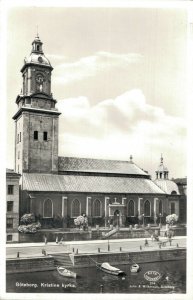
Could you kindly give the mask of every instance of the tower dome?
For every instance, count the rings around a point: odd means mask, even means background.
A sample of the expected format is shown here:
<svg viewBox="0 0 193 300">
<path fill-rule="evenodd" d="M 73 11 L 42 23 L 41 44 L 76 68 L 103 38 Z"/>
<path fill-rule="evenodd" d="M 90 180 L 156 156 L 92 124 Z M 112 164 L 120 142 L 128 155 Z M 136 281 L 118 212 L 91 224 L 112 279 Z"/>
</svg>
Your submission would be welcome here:
<svg viewBox="0 0 193 300">
<path fill-rule="evenodd" d="M 23 71 L 27 65 L 32 64 L 43 66 L 45 67 L 46 66 L 50 68 L 51 69 L 53 69 L 50 62 L 46 57 L 43 52 L 42 47 L 43 44 L 40 39 L 38 35 L 37 35 L 32 43 L 32 49 L 31 53 L 29 57 L 24 59 L 24 65 L 21 71 L 22 73 Z"/>
</svg>

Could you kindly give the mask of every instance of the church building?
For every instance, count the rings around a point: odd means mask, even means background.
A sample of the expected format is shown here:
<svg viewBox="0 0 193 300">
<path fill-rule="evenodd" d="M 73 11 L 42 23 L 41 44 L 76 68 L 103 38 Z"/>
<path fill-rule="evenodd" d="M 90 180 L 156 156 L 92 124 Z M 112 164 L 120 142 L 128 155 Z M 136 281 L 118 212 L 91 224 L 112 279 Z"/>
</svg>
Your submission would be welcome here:
<svg viewBox="0 0 193 300">
<path fill-rule="evenodd" d="M 44 226 L 51 226 L 56 219 L 61 221 L 64 228 L 72 225 L 74 218 L 82 214 L 86 214 L 90 225 L 106 225 L 110 223 L 122 226 L 138 223 L 138 217 L 142 216 L 144 224 L 156 222 L 157 218 L 162 218 L 171 213 L 179 214 L 179 193 L 177 185 L 168 178 L 168 171 L 163 164 L 163 157 L 156 173 L 158 178 L 152 182 L 150 175 L 134 163 L 132 156 L 126 161 L 70 157 L 58 157 L 59 113 L 56 107 L 57 100 L 53 98 L 51 90 L 51 77 L 53 68 L 43 52 L 41 39 L 37 36 L 32 43 L 32 50 L 30 56 L 24 60 L 24 64 L 21 70 L 23 81 L 22 92 L 15 98 L 18 109 L 13 118 L 15 122 L 15 172 L 21 174 L 20 183 L 20 217 L 25 213 L 34 213 Z"/>
</svg>

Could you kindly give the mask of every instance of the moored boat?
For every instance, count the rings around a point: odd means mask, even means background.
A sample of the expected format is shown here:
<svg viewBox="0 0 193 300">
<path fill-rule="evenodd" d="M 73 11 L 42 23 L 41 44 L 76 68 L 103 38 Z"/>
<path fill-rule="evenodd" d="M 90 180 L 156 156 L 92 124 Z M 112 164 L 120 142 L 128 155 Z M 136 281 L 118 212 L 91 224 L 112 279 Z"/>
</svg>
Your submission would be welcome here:
<svg viewBox="0 0 193 300">
<path fill-rule="evenodd" d="M 137 273 L 138 272 L 140 267 L 139 266 L 139 265 L 135 263 L 136 264 L 131 265 L 131 268 L 130 269 L 132 273 Z"/>
<path fill-rule="evenodd" d="M 107 273 L 112 275 L 121 276 L 126 275 L 124 271 L 121 270 L 110 265 L 110 264 L 106 262 L 101 264 L 97 263 L 96 262 L 96 267 L 102 271 L 106 272 Z"/>
<path fill-rule="evenodd" d="M 58 266 L 60 267 L 57 267 L 57 270 L 59 274 L 65 277 L 67 277 L 76 278 L 77 274 L 76 273 L 69 270 L 62 266 Z"/>
</svg>

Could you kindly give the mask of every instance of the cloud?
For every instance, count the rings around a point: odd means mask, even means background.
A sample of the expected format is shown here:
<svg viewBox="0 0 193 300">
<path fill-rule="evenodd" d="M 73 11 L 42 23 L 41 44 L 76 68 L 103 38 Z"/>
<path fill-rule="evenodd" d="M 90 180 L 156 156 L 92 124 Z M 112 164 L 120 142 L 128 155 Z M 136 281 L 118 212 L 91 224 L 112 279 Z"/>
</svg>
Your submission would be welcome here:
<svg viewBox="0 0 193 300">
<path fill-rule="evenodd" d="M 142 55 L 137 53 L 119 54 L 114 54 L 106 52 L 98 52 L 91 56 L 81 58 L 77 61 L 68 63 L 64 63 L 59 65 L 55 68 L 55 82 L 62 84 L 67 84 L 71 83 L 75 81 L 79 81 L 89 77 L 93 77 L 102 72 L 108 71 L 113 68 L 117 67 L 125 69 L 132 64 L 136 64 L 142 61 Z"/>
<path fill-rule="evenodd" d="M 167 153 L 167 158 L 175 161 L 177 165 L 178 158 L 181 157 L 186 145 L 186 125 L 184 120 L 180 118 L 167 115 L 162 108 L 154 106 L 148 104 L 143 94 L 140 90 L 131 90 L 113 99 L 107 99 L 98 103 L 97 105 L 91 106 L 88 97 L 82 97 L 65 99 L 58 102 L 58 110 L 63 113 L 60 117 L 60 155 L 67 156 L 92 157 L 99 158 L 122 159 L 128 159 L 131 153 L 141 162 L 144 156 L 145 164 L 149 162 L 154 158 L 158 161 L 161 153 Z M 176 158 L 173 157 L 175 152 Z"/>
</svg>

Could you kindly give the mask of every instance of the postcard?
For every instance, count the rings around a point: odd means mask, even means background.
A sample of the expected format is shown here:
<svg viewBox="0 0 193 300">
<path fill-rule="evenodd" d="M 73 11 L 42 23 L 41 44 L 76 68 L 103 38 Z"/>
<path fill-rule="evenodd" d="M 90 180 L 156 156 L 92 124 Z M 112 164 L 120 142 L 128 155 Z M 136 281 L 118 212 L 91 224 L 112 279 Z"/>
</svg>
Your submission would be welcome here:
<svg viewBox="0 0 193 300">
<path fill-rule="evenodd" d="M 2 76 L 2 137 L 5 142 L 2 146 L 2 189 L 5 200 L 2 207 L 2 271 L 3 275 L 1 299 L 47 299 L 49 295 L 59 299 L 76 297 L 99 298 L 143 299 L 146 295 L 163 299 L 192 299 L 191 283 L 193 276 L 191 268 L 191 198 L 192 188 L 187 185 L 187 180 L 192 180 L 192 159 L 189 137 L 192 131 L 191 127 L 192 57 L 192 8 L 188 1 L 149 1 L 108 1 L 95 2 L 79 1 L 47 1 L 11 2 L 2 1 L 1 52 Z"/>
</svg>

